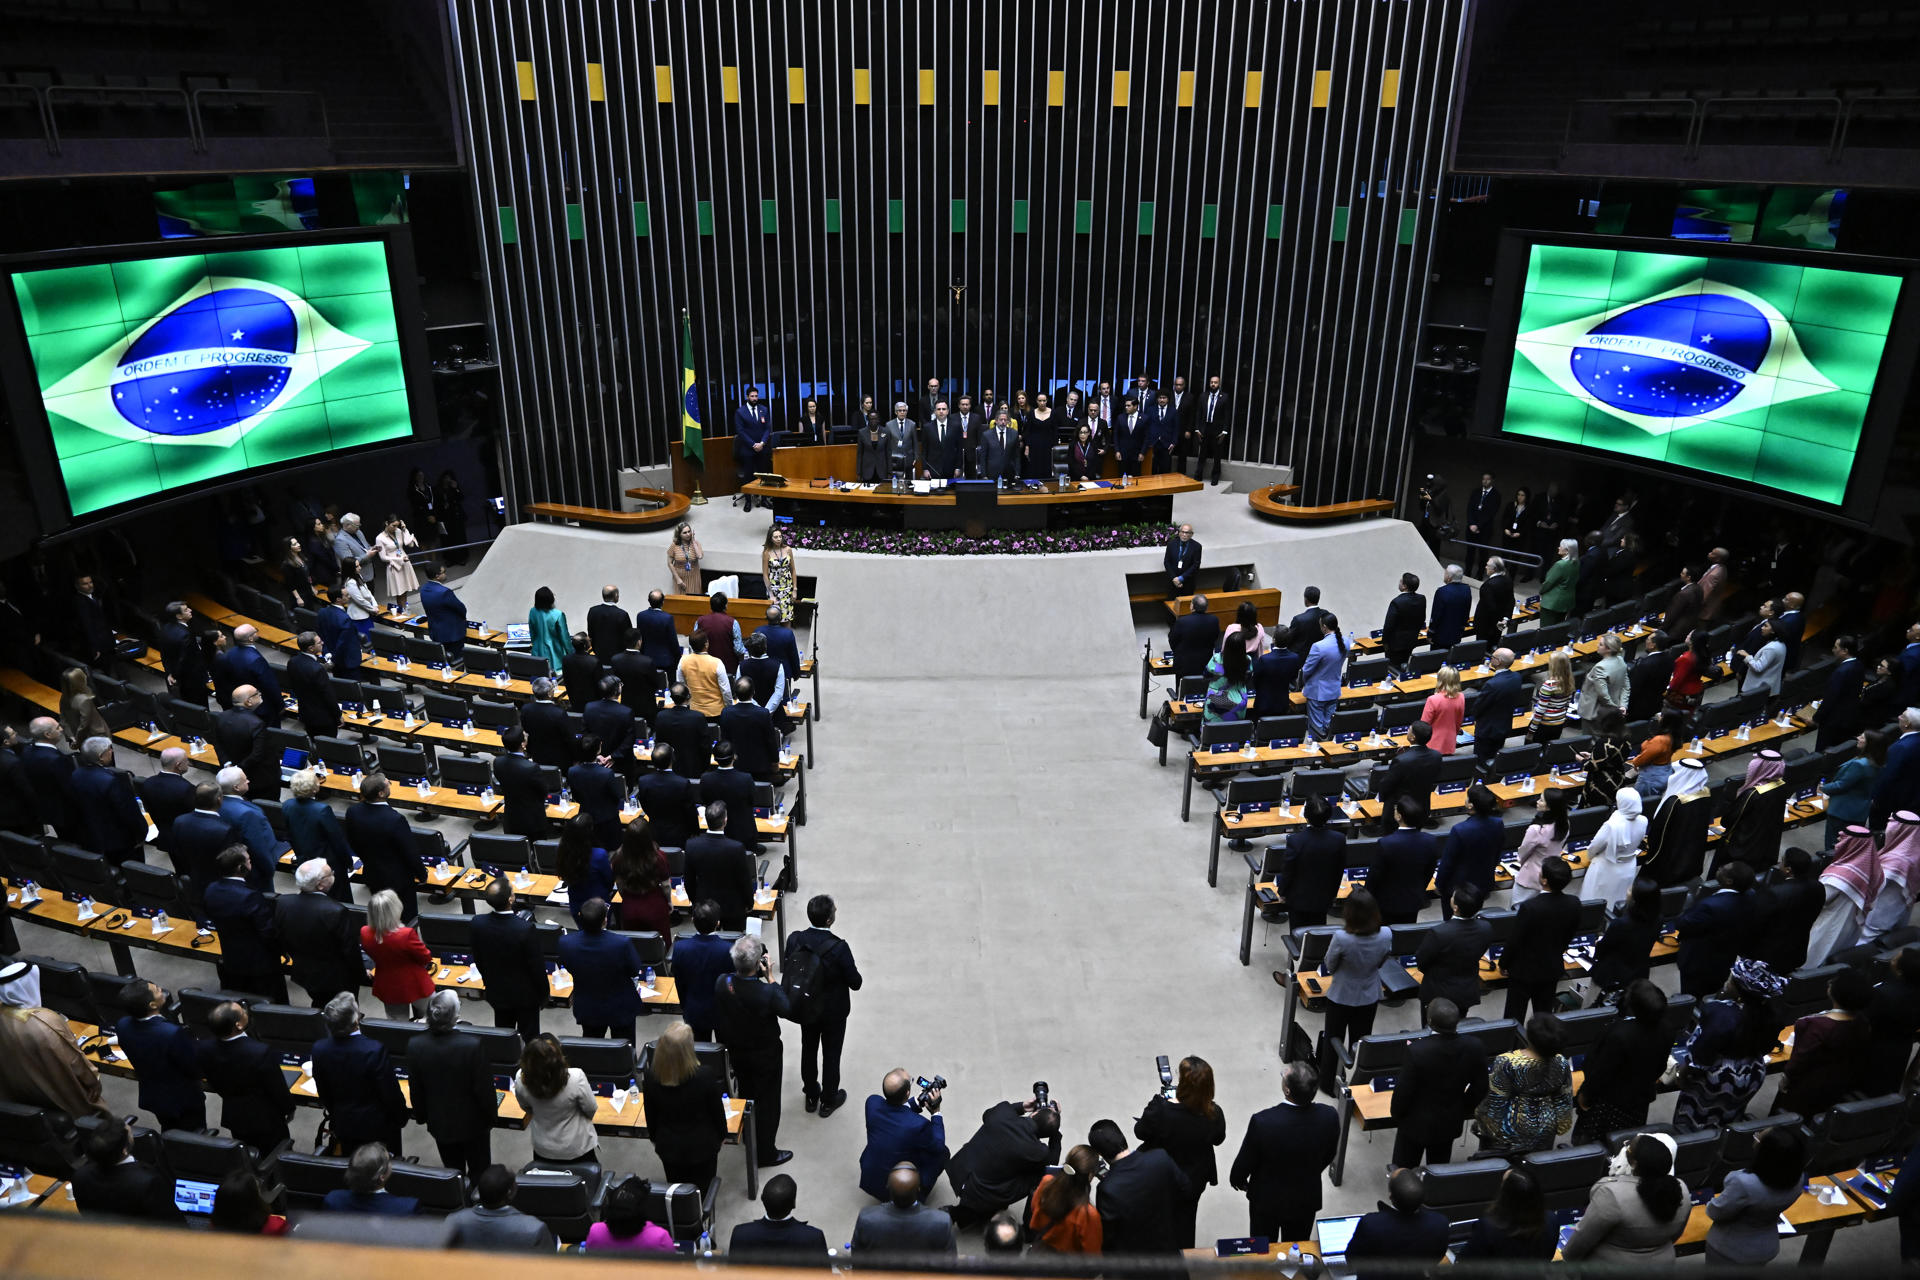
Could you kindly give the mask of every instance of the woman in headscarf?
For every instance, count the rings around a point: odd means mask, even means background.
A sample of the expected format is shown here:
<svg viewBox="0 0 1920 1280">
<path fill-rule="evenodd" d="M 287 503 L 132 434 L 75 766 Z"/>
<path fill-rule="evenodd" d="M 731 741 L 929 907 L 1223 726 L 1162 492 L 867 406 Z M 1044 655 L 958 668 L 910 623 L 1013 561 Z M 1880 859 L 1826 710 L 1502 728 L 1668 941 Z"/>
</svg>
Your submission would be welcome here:
<svg viewBox="0 0 1920 1280">
<path fill-rule="evenodd" d="M 1647 854 L 1642 871 L 1663 887 L 1687 883 L 1700 875 L 1705 855 L 1711 812 L 1708 771 L 1698 759 L 1686 759 L 1676 762 L 1665 791 L 1648 825 Z"/>
<path fill-rule="evenodd" d="M 1674 1126 L 1681 1133 L 1722 1126 L 1740 1118 L 1765 1080 L 1768 1058 L 1776 1044 L 1782 1021 L 1770 1000 L 1785 989 L 1785 981 L 1760 961 L 1745 958 L 1735 961 L 1724 991 L 1701 1002 L 1698 1021 L 1672 1055 L 1679 1068 L 1680 1086 L 1674 1114 Z"/>
<path fill-rule="evenodd" d="M 1723 835 L 1709 874 L 1730 861 L 1743 861 L 1753 868 L 1757 877 L 1771 868 L 1777 860 L 1788 792 L 1782 778 L 1785 763 L 1778 750 L 1763 750 L 1750 760 L 1747 773 L 1722 816 Z"/>
<path fill-rule="evenodd" d="M 1835 858 L 1819 876 L 1827 899 L 1809 937 L 1805 966 L 1810 968 L 1824 964 L 1831 953 L 1854 946 L 1884 884 L 1879 851 L 1872 833 L 1865 826 L 1853 825 L 1843 831 L 1835 845 Z"/>
<path fill-rule="evenodd" d="M 1580 893 L 1581 898 L 1607 902 L 1609 910 L 1616 910 L 1627 897 L 1639 870 L 1638 857 L 1642 840 L 1647 832 L 1648 822 L 1642 815 L 1641 796 L 1632 787 L 1621 787 L 1615 793 L 1615 809 L 1588 845 L 1589 863 Z"/>
<path fill-rule="evenodd" d="M 1879 853 L 1879 863 L 1884 883 L 1861 927 L 1860 943 L 1870 943 L 1885 933 L 1906 927 L 1916 896 L 1920 896 L 1920 814 L 1902 809 L 1890 816 L 1885 831 L 1885 842 Z"/>
</svg>

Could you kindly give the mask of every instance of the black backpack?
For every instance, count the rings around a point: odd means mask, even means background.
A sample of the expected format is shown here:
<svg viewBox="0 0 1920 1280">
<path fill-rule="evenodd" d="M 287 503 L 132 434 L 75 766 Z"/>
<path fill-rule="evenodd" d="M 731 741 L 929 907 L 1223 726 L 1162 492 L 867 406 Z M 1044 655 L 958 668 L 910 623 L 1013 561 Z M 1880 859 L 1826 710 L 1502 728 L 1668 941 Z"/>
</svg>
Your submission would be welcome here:
<svg viewBox="0 0 1920 1280">
<path fill-rule="evenodd" d="M 793 1020 L 802 1024 L 812 1024 L 820 1019 L 824 1006 L 825 967 L 822 958 L 810 949 L 790 948 L 782 966 L 781 987 L 789 1002 Z"/>
</svg>

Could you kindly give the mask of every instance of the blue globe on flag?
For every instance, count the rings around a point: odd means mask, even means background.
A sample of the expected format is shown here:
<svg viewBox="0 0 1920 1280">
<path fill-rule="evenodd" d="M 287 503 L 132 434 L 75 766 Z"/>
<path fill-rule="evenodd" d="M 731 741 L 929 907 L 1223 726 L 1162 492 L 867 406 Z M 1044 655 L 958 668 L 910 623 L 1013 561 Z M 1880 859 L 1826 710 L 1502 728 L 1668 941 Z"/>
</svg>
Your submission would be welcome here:
<svg viewBox="0 0 1920 1280">
<path fill-rule="evenodd" d="M 300 339 L 299 320 L 290 304 L 273 294 L 256 288 L 226 287 L 195 297 L 163 315 L 127 346 L 111 376 L 114 409 L 130 426 L 161 436 L 192 436 L 220 430 L 269 410 L 287 389 Z"/>
<path fill-rule="evenodd" d="M 701 423 L 697 399 L 697 390 L 692 386 L 687 386 L 684 397 L 684 413 L 696 423 Z"/>
<path fill-rule="evenodd" d="M 1571 374 L 1587 393 L 1602 404 L 1637 415 L 1684 419 L 1717 412 L 1739 396 L 1765 361 L 1774 339 L 1769 318 L 1750 302 L 1721 293 L 1695 293 L 1667 297 L 1632 307 L 1595 324 L 1574 341 L 1569 360 Z"/>
</svg>

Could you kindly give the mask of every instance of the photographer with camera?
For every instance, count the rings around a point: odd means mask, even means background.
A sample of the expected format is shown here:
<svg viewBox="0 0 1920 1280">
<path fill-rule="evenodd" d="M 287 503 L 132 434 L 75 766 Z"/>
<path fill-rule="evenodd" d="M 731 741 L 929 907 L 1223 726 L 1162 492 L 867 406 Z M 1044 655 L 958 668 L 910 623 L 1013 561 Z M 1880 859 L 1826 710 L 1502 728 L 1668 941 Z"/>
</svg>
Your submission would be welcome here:
<svg viewBox="0 0 1920 1280">
<path fill-rule="evenodd" d="M 1214 1076 L 1210 1064 L 1196 1056 L 1187 1056 L 1179 1062 L 1177 1083 L 1170 1083 L 1166 1057 L 1161 1057 L 1162 1090 L 1154 1094 L 1134 1127 L 1134 1136 L 1146 1147 L 1159 1148 L 1167 1152 L 1191 1182 L 1191 1193 L 1173 1206 L 1176 1245 L 1183 1249 L 1194 1247 L 1198 1201 L 1205 1188 L 1219 1182 L 1214 1148 L 1223 1144 L 1227 1133 L 1224 1114 L 1214 1101 Z"/>
<path fill-rule="evenodd" d="M 1060 1112 L 1045 1082 L 1035 1082 L 1033 1097 L 1027 1102 L 999 1101 L 983 1113 L 981 1127 L 954 1157 L 947 1176 L 959 1202 L 950 1210 L 958 1226 L 973 1226 L 1015 1203 L 1024 1202 L 1033 1192 L 1049 1168 L 1058 1164 L 1061 1149 Z"/>
<path fill-rule="evenodd" d="M 943 1118 L 938 1115 L 946 1082 L 943 1076 L 916 1079 L 898 1067 L 883 1078 L 882 1094 L 869 1096 L 866 1105 L 867 1144 L 860 1157 L 860 1188 L 876 1200 L 888 1200 L 888 1175 L 900 1163 L 911 1163 L 918 1171 L 922 1196 L 930 1190 L 950 1159 Z M 921 1093 L 912 1095 L 917 1083 Z"/>
</svg>

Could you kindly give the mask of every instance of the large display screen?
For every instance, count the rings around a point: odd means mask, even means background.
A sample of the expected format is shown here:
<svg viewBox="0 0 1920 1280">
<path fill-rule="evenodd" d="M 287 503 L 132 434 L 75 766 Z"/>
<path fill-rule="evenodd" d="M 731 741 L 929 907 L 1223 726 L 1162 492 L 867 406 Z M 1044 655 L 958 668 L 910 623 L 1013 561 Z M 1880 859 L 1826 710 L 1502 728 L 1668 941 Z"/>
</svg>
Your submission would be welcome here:
<svg viewBox="0 0 1920 1280">
<path fill-rule="evenodd" d="M 1846 501 L 1899 306 L 1904 274 L 1743 256 L 1537 242 L 1529 244 L 1497 430 L 1504 434 L 1574 445 L 1634 460 L 1674 466 L 1837 507 Z"/>
<path fill-rule="evenodd" d="M 10 278 L 26 346 L 71 515 L 76 517 L 265 467 L 360 446 L 407 439 L 415 434 L 387 240 L 378 234 L 357 240 L 241 246 L 210 252 L 178 252 L 16 269 Z"/>
</svg>

